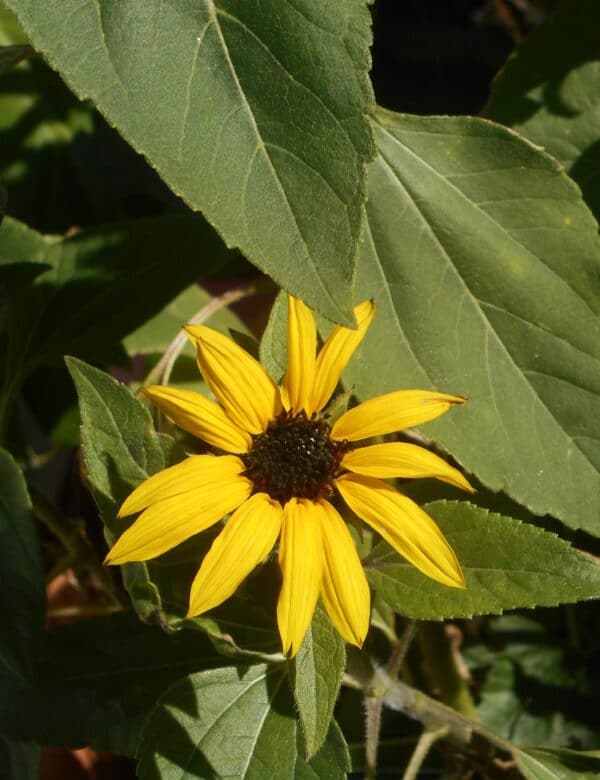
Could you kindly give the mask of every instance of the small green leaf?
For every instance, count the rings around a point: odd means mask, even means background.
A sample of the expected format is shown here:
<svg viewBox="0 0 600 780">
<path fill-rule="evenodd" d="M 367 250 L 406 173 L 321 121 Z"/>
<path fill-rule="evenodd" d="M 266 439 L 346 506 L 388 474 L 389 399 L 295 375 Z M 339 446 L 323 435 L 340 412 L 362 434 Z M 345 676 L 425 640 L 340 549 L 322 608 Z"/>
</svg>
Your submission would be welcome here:
<svg viewBox="0 0 600 780">
<path fill-rule="evenodd" d="M 0 679 L 12 678 L 12 682 L 25 682 L 33 679 L 37 666 L 37 652 L 42 633 L 43 620 L 45 609 L 45 577 L 39 549 L 37 534 L 25 481 L 21 471 L 9 453 L 0 449 Z"/>
<path fill-rule="evenodd" d="M 39 677 L 35 686 L 21 691 L 9 701 L 4 696 L 0 702 L 0 728 L 12 738 L 74 748 L 89 746 L 97 750 L 134 755 L 143 724 L 161 694 L 174 682 L 192 672 L 221 664 L 225 659 L 217 653 L 209 640 L 197 630 L 182 630 L 168 634 L 157 626 L 145 626 L 133 613 L 121 613 L 77 622 L 51 630 L 42 646 Z"/>
<path fill-rule="evenodd" d="M 327 736 L 333 715 L 333 710 L 338 696 L 345 665 L 345 648 L 344 643 L 322 606 L 318 605 L 313 617 L 312 623 L 306 634 L 300 650 L 292 662 L 293 690 L 306 743 L 307 756 L 309 760 L 320 748 Z"/>
<path fill-rule="evenodd" d="M 378 308 L 372 327 L 344 375 L 346 387 L 353 385 L 361 399 L 403 388 L 433 389 L 468 396 L 469 402 L 422 429 L 495 493 L 501 490 L 537 514 L 552 514 L 570 526 L 600 535 L 600 244 L 597 224 L 581 199 L 580 192 L 556 162 L 511 131 L 487 121 L 462 117 L 414 117 L 377 111 L 374 128 L 381 156 L 370 167 L 366 228 L 355 286 L 361 300 L 373 295 Z"/>
<path fill-rule="evenodd" d="M 372 136 L 367 115 L 373 103 L 369 78 L 370 13 L 363 0 L 345 0 L 329 5 L 316 0 L 264 0 L 251 4 L 237 0 L 184 0 L 175 4 L 154 0 L 122 0 L 116 5 L 109 0 L 86 4 L 73 0 L 50 5 L 44 0 L 7 0 L 34 43 L 82 99 L 90 99 L 135 149 L 144 154 L 173 190 L 193 208 L 202 211 L 230 246 L 238 246 L 254 264 L 332 319 L 351 321 L 350 293 L 365 192 L 365 164 L 373 156 Z"/>
<path fill-rule="evenodd" d="M 398 555 L 385 543 L 379 543 L 369 558 L 367 574 L 370 582 L 400 614 L 417 619 L 437 619 L 495 613 L 518 607 L 549 606 L 600 597 L 600 566 L 595 559 L 576 550 L 553 534 L 517 520 L 489 512 L 466 502 L 440 502 L 425 505 L 424 510 L 436 521 L 456 553 L 466 578 L 467 588 L 463 590 L 447 587 L 431 580 Z"/>
<path fill-rule="evenodd" d="M 293 702 L 284 665 L 257 665 L 243 668 L 227 668 L 194 674 L 176 683 L 164 695 L 147 723 L 138 752 L 140 780 L 212 780 L 217 777 L 245 778 L 251 780 L 341 780 L 349 768 L 347 749 L 337 726 L 333 723 L 326 742 L 310 764 L 304 760 L 306 749 L 300 727 L 295 717 Z"/>
<path fill-rule="evenodd" d="M 107 541 L 112 544 L 127 526 L 127 521 L 116 518 L 119 507 L 133 489 L 150 475 L 182 459 L 184 455 L 172 438 L 155 432 L 150 413 L 130 392 L 127 388 L 105 373 L 73 358 L 67 358 L 67 365 L 78 391 L 81 416 L 81 443 L 87 476 L 104 522 Z M 173 588 L 186 586 L 174 573 L 180 564 L 186 571 L 190 564 L 176 560 L 171 567 L 153 563 L 129 563 L 122 567 L 124 582 L 140 615 L 148 620 L 152 615 L 166 620 L 165 614 L 175 608 L 178 600 L 173 593 Z M 164 594 L 152 583 L 153 574 L 160 576 L 165 586 Z M 186 596 L 178 592 L 181 612 Z M 175 603 L 164 604 L 163 599 L 170 595 Z"/>
<path fill-rule="evenodd" d="M 542 146 L 562 163 L 570 175 L 581 187 L 584 197 L 596 217 L 600 218 L 600 179 L 598 172 L 600 161 L 600 83 L 599 52 L 597 31 L 600 26 L 600 7 L 596 0 L 570 0 L 560 4 L 550 21 L 527 37 L 493 81 L 491 99 L 483 113 L 494 120 L 512 127 L 525 137 Z"/>
<path fill-rule="evenodd" d="M 567 749 L 550 749 L 542 747 L 529 747 L 524 749 L 514 750 L 513 755 L 518 767 L 527 780 L 593 780 L 600 777 L 600 751 L 581 752 Z"/>
<path fill-rule="evenodd" d="M 282 290 L 278 295 L 271 309 L 268 322 L 262 337 L 259 354 L 261 363 L 276 382 L 280 382 L 287 369 L 287 294 Z"/>
</svg>

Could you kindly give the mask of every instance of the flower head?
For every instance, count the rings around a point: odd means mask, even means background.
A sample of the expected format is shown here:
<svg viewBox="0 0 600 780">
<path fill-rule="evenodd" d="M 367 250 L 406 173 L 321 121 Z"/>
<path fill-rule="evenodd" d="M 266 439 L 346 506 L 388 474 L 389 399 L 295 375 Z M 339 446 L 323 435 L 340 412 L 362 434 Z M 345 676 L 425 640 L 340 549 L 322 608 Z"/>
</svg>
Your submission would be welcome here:
<svg viewBox="0 0 600 780">
<path fill-rule="evenodd" d="M 358 328 L 336 327 L 317 355 L 316 325 L 311 311 L 298 299 L 288 297 L 288 368 L 279 387 L 258 362 L 231 339 L 203 325 L 185 328 L 197 350 L 197 363 L 217 401 L 191 391 L 163 386 L 145 387 L 144 394 L 181 428 L 213 446 L 218 454 L 196 455 L 158 473 L 139 485 L 121 506 L 120 517 L 142 512 L 111 549 L 106 562 L 114 564 L 152 559 L 232 513 L 204 559 L 191 587 L 188 617 L 197 616 L 224 602 L 279 542 L 278 558 L 283 579 L 276 613 L 285 654 L 297 653 L 320 597 L 340 635 L 360 647 L 369 628 L 370 592 L 351 534 L 333 502 L 340 495 L 352 512 L 374 529 L 407 560 L 430 577 L 450 587 L 464 587 L 464 579 L 455 554 L 436 525 L 423 510 L 382 479 L 434 477 L 469 491 L 471 487 L 462 474 L 435 454 L 414 444 L 399 441 L 358 446 L 354 442 L 402 430 L 434 419 L 465 399 L 441 393 L 417 390 L 398 391 L 370 399 L 343 414 L 332 426 L 324 411 L 353 352 L 360 343 L 375 314 L 374 305 L 367 300 L 354 309 Z"/>
</svg>

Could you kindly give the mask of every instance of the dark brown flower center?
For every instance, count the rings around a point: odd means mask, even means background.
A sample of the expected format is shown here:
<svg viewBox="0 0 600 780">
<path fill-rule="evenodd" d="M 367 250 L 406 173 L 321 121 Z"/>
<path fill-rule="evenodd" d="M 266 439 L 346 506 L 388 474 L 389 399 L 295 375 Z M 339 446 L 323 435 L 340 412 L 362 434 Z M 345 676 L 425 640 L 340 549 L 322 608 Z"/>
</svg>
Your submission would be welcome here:
<svg viewBox="0 0 600 780">
<path fill-rule="evenodd" d="M 314 499 L 331 495 L 333 491 L 333 479 L 340 474 L 340 465 L 343 455 L 351 448 L 347 441 L 336 442 L 329 437 L 330 427 L 324 420 L 308 419 L 304 412 L 294 415 L 288 412 L 284 412 L 270 422 L 265 432 L 253 437 L 253 444 L 249 452 L 241 456 L 246 467 L 244 473 L 254 483 L 254 492 L 265 492 L 283 504 L 293 497 Z"/>
</svg>

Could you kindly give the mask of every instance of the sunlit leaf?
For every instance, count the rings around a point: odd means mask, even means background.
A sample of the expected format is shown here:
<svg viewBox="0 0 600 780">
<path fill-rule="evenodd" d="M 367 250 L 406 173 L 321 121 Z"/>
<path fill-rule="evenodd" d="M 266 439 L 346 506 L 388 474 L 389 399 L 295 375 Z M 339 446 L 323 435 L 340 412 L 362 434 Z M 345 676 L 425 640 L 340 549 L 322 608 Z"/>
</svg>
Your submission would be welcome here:
<svg viewBox="0 0 600 780">
<path fill-rule="evenodd" d="M 296 718 L 284 665 L 258 665 L 244 668 L 225 668 L 191 675 L 172 686 L 163 697 L 147 723 L 138 753 L 139 764 L 138 771 L 141 780 L 209 780 L 216 777 L 243 777 L 247 780 L 335 780 L 344 778 L 349 767 L 346 746 L 336 725 L 332 724 L 327 741 L 309 764 L 305 759 L 306 750 L 300 726 Z"/>
<path fill-rule="evenodd" d="M 187 0 L 173 4 L 157 0 L 90 3 L 72 0 L 50 5 L 44 0 L 8 0 L 7 5 L 15 11 L 36 48 L 42 52 L 81 98 L 90 98 L 133 147 L 145 155 L 171 188 L 215 225 L 230 246 L 238 246 L 252 262 L 333 319 L 349 320 L 351 284 L 365 189 L 365 164 L 372 156 L 372 137 L 366 114 L 373 102 L 369 79 L 370 16 L 364 0 L 344 0 L 331 5 L 312 0 L 264 0 L 251 4 L 238 0 Z"/>
<path fill-rule="evenodd" d="M 319 749 L 327 737 L 345 666 L 344 642 L 333 626 L 325 610 L 319 605 L 315 611 L 312 622 L 299 651 L 293 661 L 293 690 L 306 743 L 307 758 L 311 758 Z"/>
<path fill-rule="evenodd" d="M 374 128 L 380 156 L 370 167 L 366 231 L 357 276 L 357 299 L 373 295 L 379 310 L 358 355 L 350 363 L 344 379 L 363 398 L 402 388 L 432 388 L 469 397 L 469 402 L 423 428 L 423 433 L 440 443 L 494 492 L 502 490 L 537 514 L 553 514 L 569 525 L 600 534 L 600 246 L 596 224 L 576 188 L 554 161 L 506 129 L 478 119 L 410 117 L 379 111 Z"/>
<path fill-rule="evenodd" d="M 464 572 L 467 586 L 465 590 L 446 587 L 426 577 L 382 541 L 368 558 L 367 576 L 370 582 L 400 614 L 416 619 L 436 619 L 494 613 L 518 607 L 551 606 L 562 603 L 600 597 L 600 565 L 595 559 L 576 550 L 555 535 L 532 525 L 487 511 L 466 502 L 450 502 L 440 501 L 424 506 L 425 511 L 436 521 L 454 550 Z"/>
</svg>

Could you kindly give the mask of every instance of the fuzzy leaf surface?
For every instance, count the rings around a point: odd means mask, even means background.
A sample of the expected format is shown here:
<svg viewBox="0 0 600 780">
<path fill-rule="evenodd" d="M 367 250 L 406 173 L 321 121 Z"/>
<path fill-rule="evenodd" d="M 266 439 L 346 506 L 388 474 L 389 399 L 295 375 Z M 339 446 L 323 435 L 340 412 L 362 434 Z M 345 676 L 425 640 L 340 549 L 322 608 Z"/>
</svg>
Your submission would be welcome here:
<svg viewBox="0 0 600 780">
<path fill-rule="evenodd" d="M 600 597 L 600 566 L 594 558 L 579 552 L 555 535 L 514 519 L 489 512 L 466 502 L 451 502 L 439 501 L 424 506 L 425 511 L 435 520 L 455 551 L 466 578 L 467 588 L 462 590 L 447 587 L 429 579 L 397 554 L 384 541 L 378 544 L 368 559 L 367 575 L 370 582 L 386 601 L 401 614 L 414 619 L 438 619 L 496 613 L 519 607 L 549 606 Z"/>
<path fill-rule="evenodd" d="M 600 751 L 579 752 L 567 749 L 560 749 L 554 750 L 541 747 L 537 749 L 533 747 L 512 751 L 518 767 L 527 780 L 592 780 L 600 776 Z"/>
<path fill-rule="evenodd" d="M 537 514 L 551 513 L 570 526 L 600 535 L 600 244 L 595 220 L 581 199 L 580 192 L 555 161 L 505 128 L 483 120 L 459 117 L 415 117 L 378 111 L 374 127 L 380 156 L 370 167 L 366 231 L 356 280 L 361 299 L 373 295 L 379 310 L 364 342 L 345 374 L 346 386 L 354 385 L 361 399 L 402 388 L 435 389 L 468 397 L 469 402 L 423 428 L 424 433 L 439 443 L 493 492 L 502 490 Z"/>
<path fill-rule="evenodd" d="M 133 147 L 147 157 L 171 188 L 193 208 L 202 211 L 230 246 L 238 246 L 250 260 L 284 286 L 333 319 L 350 320 L 350 293 L 365 190 L 365 166 L 374 149 L 367 115 L 372 103 L 369 71 L 370 15 L 364 0 L 341 0 L 331 5 L 312 0 L 263 0 L 250 4 L 243 0 L 184 0 L 177 2 L 123 0 L 116 5 L 110 1 L 63 0 L 50 6 L 43 0 L 8 0 L 32 42 L 81 99 L 90 99 Z"/>
</svg>

